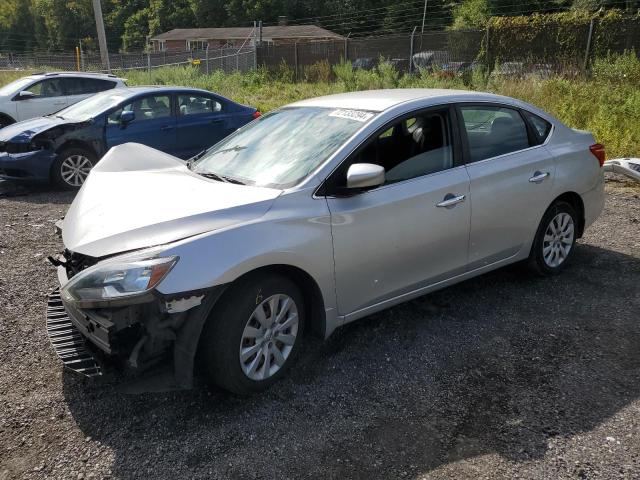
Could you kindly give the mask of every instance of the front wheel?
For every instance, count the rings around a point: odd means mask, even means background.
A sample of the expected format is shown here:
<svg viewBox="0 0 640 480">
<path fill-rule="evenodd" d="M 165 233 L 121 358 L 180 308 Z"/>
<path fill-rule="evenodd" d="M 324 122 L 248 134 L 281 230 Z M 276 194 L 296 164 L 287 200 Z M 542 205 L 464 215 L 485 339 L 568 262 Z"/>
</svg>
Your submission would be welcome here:
<svg viewBox="0 0 640 480">
<path fill-rule="evenodd" d="M 57 158 L 52 167 L 51 174 L 51 180 L 57 187 L 69 190 L 76 190 L 80 188 L 88 176 L 90 171 L 97 162 L 95 155 L 91 152 L 80 148 L 69 148 L 60 152 L 57 156 Z"/>
<path fill-rule="evenodd" d="M 576 239 L 577 221 L 577 215 L 574 208 L 568 202 L 560 201 L 553 204 L 545 213 L 538 228 L 529 259 L 530 264 L 534 270 L 543 275 L 552 275 L 560 273 L 565 267 L 573 253 Z"/>
<path fill-rule="evenodd" d="M 299 349 L 305 324 L 305 307 L 303 298 L 297 286 L 287 278 L 277 275 L 258 275 L 241 281 L 231 287 L 219 304 L 212 312 L 202 337 L 201 347 L 206 367 L 213 382 L 225 389 L 238 394 L 247 395 L 264 390 L 281 377 L 292 364 Z"/>
</svg>

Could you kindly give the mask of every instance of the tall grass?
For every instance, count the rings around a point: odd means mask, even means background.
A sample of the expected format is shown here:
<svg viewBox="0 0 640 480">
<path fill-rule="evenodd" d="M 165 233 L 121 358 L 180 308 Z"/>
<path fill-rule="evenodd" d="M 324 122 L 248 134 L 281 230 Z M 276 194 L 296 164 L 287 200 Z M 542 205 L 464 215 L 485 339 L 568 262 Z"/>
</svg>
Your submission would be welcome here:
<svg viewBox="0 0 640 480">
<path fill-rule="evenodd" d="M 18 71 L 8 70 L 2 70 L 0 73 L 0 87 L 1 87 L 17 79 L 22 77 L 31 72 Z"/>
<path fill-rule="evenodd" d="M 640 156 L 640 61 L 633 52 L 624 55 L 610 56 L 594 61 L 591 79 L 567 79 L 559 77 L 549 79 L 531 78 L 494 80 L 478 72 L 466 77 L 449 77 L 424 71 L 414 75 L 400 75 L 391 64 L 383 60 L 372 70 L 355 69 L 347 61 L 331 68 L 327 63 L 304 69 L 300 82 L 293 82 L 295 75 L 285 64 L 272 73 L 262 68 L 246 73 L 225 74 L 219 71 L 206 75 L 194 67 L 166 67 L 149 72 L 143 71 L 115 72 L 128 79 L 128 85 L 143 85 L 150 84 L 191 86 L 214 91 L 241 103 L 251 105 L 265 112 L 295 101 L 311 97 L 356 90 L 388 88 L 449 88 L 487 91 L 518 98 L 533 104 L 552 114 L 571 127 L 591 131 L 599 142 L 605 143 L 609 157 Z M 0 72 L 0 86 L 19 77 L 25 72 Z"/>
</svg>

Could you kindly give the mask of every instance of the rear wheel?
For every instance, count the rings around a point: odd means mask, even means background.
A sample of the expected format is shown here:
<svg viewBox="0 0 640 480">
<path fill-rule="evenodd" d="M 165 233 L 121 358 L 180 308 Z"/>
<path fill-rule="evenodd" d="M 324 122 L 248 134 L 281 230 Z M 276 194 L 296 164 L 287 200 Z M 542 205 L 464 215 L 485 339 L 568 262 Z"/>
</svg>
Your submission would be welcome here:
<svg viewBox="0 0 640 480">
<path fill-rule="evenodd" d="M 304 329 L 305 317 L 304 301 L 299 289 L 288 278 L 277 275 L 258 275 L 245 279 L 232 286 L 212 313 L 202 338 L 201 347 L 206 367 L 213 382 L 225 389 L 238 394 L 246 395 L 262 391 L 279 379 L 292 364 L 299 349 Z"/>
<path fill-rule="evenodd" d="M 568 202 L 560 201 L 553 204 L 545 213 L 538 228 L 529 259 L 530 264 L 534 270 L 543 275 L 552 275 L 560 273 L 565 267 L 573 253 L 576 239 L 577 223 L 577 215 L 574 208 Z"/>
<path fill-rule="evenodd" d="M 81 148 L 69 148 L 61 151 L 57 156 L 57 158 L 52 167 L 51 174 L 52 181 L 57 187 L 69 190 L 75 190 L 81 187 L 97 160 L 93 153 Z"/>
</svg>

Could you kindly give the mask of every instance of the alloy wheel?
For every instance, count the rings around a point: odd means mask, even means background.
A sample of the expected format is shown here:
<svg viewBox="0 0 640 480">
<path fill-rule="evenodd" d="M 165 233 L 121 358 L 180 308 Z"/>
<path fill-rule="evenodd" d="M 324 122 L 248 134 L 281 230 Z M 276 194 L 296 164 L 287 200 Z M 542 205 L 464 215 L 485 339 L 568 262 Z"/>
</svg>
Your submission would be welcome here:
<svg viewBox="0 0 640 480">
<path fill-rule="evenodd" d="M 561 265 L 567 258 L 573 246 L 574 236 L 574 222 L 572 216 L 565 212 L 556 215 L 551 221 L 547 227 L 543 240 L 543 257 L 546 264 L 550 267 L 555 268 Z"/>
<path fill-rule="evenodd" d="M 78 187 L 82 185 L 86 179 L 93 165 L 91 161 L 86 156 L 79 154 L 75 154 L 67 157 L 62 163 L 60 167 L 61 175 L 62 179 L 68 184 L 74 187 Z"/>
<path fill-rule="evenodd" d="M 291 297 L 283 294 L 276 294 L 262 301 L 254 310 L 248 320 L 243 332 L 240 344 L 239 357 L 242 370 L 249 379 L 256 380 L 265 380 L 273 376 L 282 368 L 293 349 L 297 337 L 299 320 L 297 306 Z"/>
</svg>

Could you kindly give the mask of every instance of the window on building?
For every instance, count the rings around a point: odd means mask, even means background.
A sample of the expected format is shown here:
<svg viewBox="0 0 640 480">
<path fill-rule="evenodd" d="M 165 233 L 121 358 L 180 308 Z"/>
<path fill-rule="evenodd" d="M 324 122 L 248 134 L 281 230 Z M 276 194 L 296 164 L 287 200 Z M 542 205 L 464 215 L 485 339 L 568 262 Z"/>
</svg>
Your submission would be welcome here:
<svg viewBox="0 0 640 480">
<path fill-rule="evenodd" d="M 199 40 L 188 40 L 187 43 L 187 50 L 191 51 L 202 50 L 206 50 L 208 46 L 208 42 L 207 41 Z"/>
</svg>

